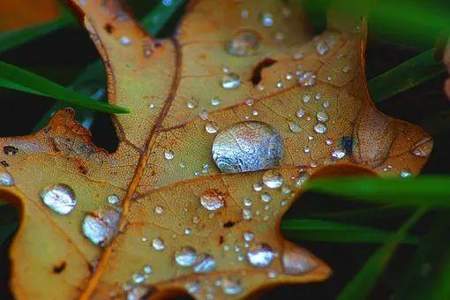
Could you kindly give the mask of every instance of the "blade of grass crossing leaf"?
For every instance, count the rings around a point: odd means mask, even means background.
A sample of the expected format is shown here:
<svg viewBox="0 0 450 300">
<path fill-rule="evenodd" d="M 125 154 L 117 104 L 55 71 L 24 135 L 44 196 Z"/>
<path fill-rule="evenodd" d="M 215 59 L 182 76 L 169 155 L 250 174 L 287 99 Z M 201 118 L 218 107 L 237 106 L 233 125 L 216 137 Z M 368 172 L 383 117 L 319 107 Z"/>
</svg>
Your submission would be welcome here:
<svg viewBox="0 0 450 300">
<path fill-rule="evenodd" d="M 371 95 L 375 102 L 381 102 L 397 94 L 412 88 L 437 76 L 447 71 L 443 64 L 435 59 L 434 54 L 435 50 L 434 48 L 426 51 L 406 61 L 369 81 L 369 88 Z"/>
<path fill-rule="evenodd" d="M 368 201 L 378 203 L 389 203 L 398 205 L 413 206 L 421 206 L 426 205 L 436 207 L 450 207 L 450 177 L 446 176 L 422 176 L 415 178 L 386 178 L 364 177 L 354 177 L 328 178 L 312 180 L 306 184 L 306 188 L 319 192 L 329 194 L 348 197 L 361 201 Z"/>
<path fill-rule="evenodd" d="M 85 69 L 70 86 L 73 90 L 84 93 L 91 96 L 92 99 L 98 101 L 105 101 L 105 96 L 100 94 L 105 92 L 106 85 L 104 67 L 101 61 L 99 59 L 93 63 L 89 64 Z M 153 35 L 157 35 L 158 33 L 170 19 L 173 15 L 186 1 L 184 0 L 173 0 L 170 5 L 164 5 L 163 2 L 159 3 L 149 14 L 142 19 L 142 25 Z M 88 129 L 92 123 L 95 116 L 90 111 L 84 110 L 77 110 L 76 119 Z M 57 103 L 44 115 L 35 127 L 35 132 L 46 125 L 53 114 L 57 111 L 65 106 L 61 104 Z"/>
<path fill-rule="evenodd" d="M 313 219 L 289 219 L 283 221 L 281 225 L 282 230 L 286 234 L 288 238 L 300 240 L 304 240 L 325 242 L 346 243 L 384 243 L 391 236 L 391 232 L 370 227 L 353 225 L 344 223 L 321 220 Z M 417 238 L 408 234 L 401 241 L 402 243 L 411 244 L 417 244 Z"/>
<path fill-rule="evenodd" d="M 128 113 L 127 109 L 113 105 L 94 101 L 89 97 L 83 94 L 78 93 L 70 89 L 66 88 L 43 77 L 4 62 L 0 62 L 0 87 L 8 88 L 35 94 L 42 95 L 58 100 L 62 101 L 70 105 L 110 113 Z"/>
<path fill-rule="evenodd" d="M 19 46 L 25 43 L 43 36 L 47 34 L 55 31 L 65 27 L 73 22 L 72 18 L 64 16 L 56 20 L 35 26 L 25 28 L 17 30 L 4 32 L 0 32 L 0 53 L 1 53 Z"/>
<path fill-rule="evenodd" d="M 400 228 L 396 233 L 392 235 L 386 243 L 377 250 L 375 252 L 367 261 L 361 270 L 345 287 L 340 293 L 337 299 L 340 300 L 344 300 L 367 299 L 376 283 L 395 251 L 398 245 L 405 237 L 410 228 L 424 215 L 427 209 L 423 207 L 416 210 L 416 211 Z"/>
</svg>

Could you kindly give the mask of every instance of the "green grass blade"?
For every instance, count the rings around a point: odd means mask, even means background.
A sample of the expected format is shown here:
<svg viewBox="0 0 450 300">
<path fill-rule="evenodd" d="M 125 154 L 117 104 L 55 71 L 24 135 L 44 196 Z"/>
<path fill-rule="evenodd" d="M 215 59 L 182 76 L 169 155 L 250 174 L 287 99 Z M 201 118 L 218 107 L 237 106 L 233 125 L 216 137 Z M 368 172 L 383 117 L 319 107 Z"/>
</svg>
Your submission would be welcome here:
<svg viewBox="0 0 450 300">
<path fill-rule="evenodd" d="M 148 30 L 151 35 L 157 35 L 168 22 L 177 10 L 181 8 L 186 1 L 184 0 L 172 0 L 170 5 L 164 5 L 162 2 L 156 5 L 148 15 L 144 17 L 141 21 L 142 26 Z"/>
<path fill-rule="evenodd" d="M 434 57 L 435 49 L 430 49 L 406 61 L 369 81 L 369 88 L 371 95 L 375 102 L 381 102 L 399 93 L 412 88 L 437 76 L 447 71 L 442 62 L 437 61 Z"/>
<path fill-rule="evenodd" d="M 373 254 L 367 261 L 360 272 L 350 281 L 340 293 L 337 299 L 340 300 L 344 300 L 367 299 L 371 291 L 375 285 L 378 279 L 387 265 L 390 259 L 393 255 L 398 245 L 405 237 L 410 228 L 421 218 L 426 211 L 426 208 L 419 208 L 400 228 L 396 233 L 392 235 L 390 239 Z"/>
<path fill-rule="evenodd" d="M 390 231 L 381 230 L 376 228 L 364 226 L 359 226 L 350 224 L 314 219 L 289 219 L 283 221 L 281 225 L 282 230 L 286 234 L 288 238 L 302 240 L 341 243 L 385 243 L 391 235 Z M 401 242 L 408 244 L 417 244 L 418 241 L 416 237 L 412 236 L 406 236 Z"/>
<path fill-rule="evenodd" d="M 67 16 L 64 16 L 56 20 L 34 26 L 28 27 L 21 29 L 10 31 L 4 32 L 0 32 L 0 53 L 7 51 L 28 42 L 65 27 L 70 24 L 73 23 L 73 19 Z"/>
<path fill-rule="evenodd" d="M 335 195 L 348 197 L 357 200 L 374 202 L 379 203 L 388 203 L 409 206 L 421 206 L 425 205 L 437 207 L 450 207 L 450 177 L 446 176 L 420 176 L 422 177 L 404 179 L 400 178 L 351 177 L 329 178 L 311 180 L 306 184 L 306 188 L 318 192 Z"/>
<path fill-rule="evenodd" d="M 129 113 L 127 109 L 113 105 L 94 101 L 89 97 L 83 94 L 75 92 L 74 90 L 66 88 L 43 77 L 4 62 L 0 62 L 0 87 L 2 87 L 45 96 L 62 101 L 69 105 L 73 105 L 78 107 L 100 111 L 110 113 Z"/>
</svg>

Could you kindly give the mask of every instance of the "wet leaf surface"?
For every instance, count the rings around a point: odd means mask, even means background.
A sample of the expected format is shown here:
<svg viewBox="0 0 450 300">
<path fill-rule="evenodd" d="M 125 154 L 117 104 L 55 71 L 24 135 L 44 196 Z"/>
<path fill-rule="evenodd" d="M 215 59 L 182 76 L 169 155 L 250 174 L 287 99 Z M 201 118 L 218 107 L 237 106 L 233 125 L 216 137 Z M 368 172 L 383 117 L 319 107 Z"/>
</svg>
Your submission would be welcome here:
<svg viewBox="0 0 450 300">
<path fill-rule="evenodd" d="M 181 293 L 200 299 L 244 298 L 262 289 L 286 283 L 304 283 L 325 280 L 332 272 L 324 262 L 281 236 L 279 226 L 282 216 L 301 193 L 304 182 L 310 177 L 341 174 L 377 174 L 381 176 L 410 176 L 418 173 L 431 152 L 432 139 L 418 127 L 386 116 L 376 110 L 370 100 L 364 75 L 365 24 L 330 13 L 328 30 L 316 37 L 311 36 L 304 16 L 296 2 L 254 1 L 240 2 L 203 0 L 190 3 L 176 38 L 161 41 L 150 38 L 116 1 L 72 1 L 103 58 L 108 72 L 108 99 L 111 104 L 128 107 L 132 113 L 113 117 L 120 143 L 116 152 L 110 153 L 93 145 L 89 132 L 74 121 L 72 110 L 62 110 L 53 117 L 48 126 L 34 135 L 0 139 L 2 170 L 0 196 L 21 206 L 21 225 L 11 248 L 12 269 L 11 286 L 16 299 L 122 299 L 154 298 Z"/>
</svg>

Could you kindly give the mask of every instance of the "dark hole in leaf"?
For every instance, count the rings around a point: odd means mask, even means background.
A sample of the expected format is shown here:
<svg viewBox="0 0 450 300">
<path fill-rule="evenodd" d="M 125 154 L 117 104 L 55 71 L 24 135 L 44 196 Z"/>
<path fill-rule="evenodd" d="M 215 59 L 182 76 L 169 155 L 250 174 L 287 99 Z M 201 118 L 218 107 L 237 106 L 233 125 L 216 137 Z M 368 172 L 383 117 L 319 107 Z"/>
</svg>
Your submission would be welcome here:
<svg viewBox="0 0 450 300">
<path fill-rule="evenodd" d="M 59 264 L 55 265 L 53 268 L 53 273 L 58 274 L 62 273 L 65 269 L 67 265 L 65 261 L 64 261 Z"/>
<path fill-rule="evenodd" d="M 235 222 L 231 221 L 227 221 L 227 222 L 223 224 L 224 229 L 225 228 L 229 228 L 234 226 L 235 224 Z"/>
<path fill-rule="evenodd" d="M 251 79 L 253 85 L 255 86 L 260 83 L 260 82 L 262 78 L 261 74 L 263 69 L 271 66 L 277 62 L 277 61 L 270 58 L 265 58 L 265 59 L 258 63 L 254 69 L 253 72 Z"/>
</svg>

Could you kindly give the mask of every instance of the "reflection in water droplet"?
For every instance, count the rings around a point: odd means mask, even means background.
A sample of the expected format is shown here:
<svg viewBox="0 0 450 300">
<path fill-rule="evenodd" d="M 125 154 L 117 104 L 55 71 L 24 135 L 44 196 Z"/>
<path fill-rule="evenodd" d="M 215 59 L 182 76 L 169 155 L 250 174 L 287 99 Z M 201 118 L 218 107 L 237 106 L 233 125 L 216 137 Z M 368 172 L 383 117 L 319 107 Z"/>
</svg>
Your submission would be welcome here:
<svg viewBox="0 0 450 300">
<path fill-rule="evenodd" d="M 261 170 L 278 166 L 283 154 L 283 145 L 281 136 L 274 128 L 265 123 L 252 121 L 238 123 L 219 133 L 215 138 L 212 149 L 212 156 L 217 166 L 222 172 L 229 173 L 235 173 Z"/>
<path fill-rule="evenodd" d="M 152 247 L 157 251 L 163 251 L 165 248 L 165 244 L 163 240 L 159 238 L 156 238 L 152 240 Z"/>
<path fill-rule="evenodd" d="M 120 214 L 116 210 L 112 209 L 107 209 L 105 210 L 101 210 L 86 215 L 83 220 L 82 225 L 82 231 L 85 236 L 94 244 L 103 247 L 109 244 L 117 232 L 117 228 L 119 223 L 120 218 Z"/>
<path fill-rule="evenodd" d="M 250 264 L 255 267 L 259 268 L 263 268 L 267 267 L 271 264 L 275 257 L 275 253 L 269 245 L 263 243 L 254 247 L 250 250 L 247 253 L 247 259 Z"/>
<path fill-rule="evenodd" d="M 275 189 L 281 187 L 281 186 L 283 183 L 283 179 L 282 175 L 278 172 L 277 171 L 269 170 L 270 171 L 266 171 L 263 175 L 263 182 L 268 188 Z"/>
<path fill-rule="evenodd" d="M 327 126 L 325 124 L 321 123 L 317 123 L 314 127 L 314 131 L 319 134 L 324 134 L 327 130 Z"/>
<path fill-rule="evenodd" d="M 14 179 L 8 172 L 2 171 L 4 172 L 0 172 L 0 185 L 3 186 L 13 186 L 15 183 Z"/>
<path fill-rule="evenodd" d="M 66 215 L 70 213 L 75 207 L 77 203 L 74 192 L 71 187 L 65 184 L 56 184 L 47 187 L 41 191 L 40 196 L 43 203 L 53 211 L 58 214 L 62 215 Z"/>
<path fill-rule="evenodd" d="M 195 249 L 191 247 L 187 246 L 182 248 L 178 251 L 175 254 L 175 260 L 178 265 L 184 267 L 188 267 L 193 266 L 197 259 L 197 254 Z"/>
<path fill-rule="evenodd" d="M 198 258 L 196 263 L 193 269 L 195 273 L 205 273 L 213 271 L 216 267 L 216 262 L 212 256 L 208 254 L 201 254 Z"/>
<path fill-rule="evenodd" d="M 261 24 L 265 27 L 269 27 L 273 26 L 274 21 L 273 19 L 273 15 L 271 13 L 265 12 L 260 15 L 260 20 Z"/>
<path fill-rule="evenodd" d="M 171 160 L 173 159 L 175 154 L 174 151 L 170 150 L 166 150 L 164 153 L 164 158 L 167 160 Z"/>
<path fill-rule="evenodd" d="M 222 291 L 223 289 L 224 294 L 229 295 L 235 295 L 241 293 L 243 290 L 240 280 L 236 279 L 228 278 L 223 278 L 221 281 Z"/>
<path fill-rule="evenodd" d="M 236 56 L 248 56 L 254 54 L 259 46 L 259 38 L 257 34 L 251 31 L 245 30 L 237 33 L 231 40 L 227 42 L 225 46 L 225 50 L 231 55 Z"/>
<path fill-rule="evenodd" d="M 209 189 L 202 193 L 200 197 L 200 202 L 202 206 L 206 209 L 210 211 L 215 211 L 223 207 L 225 202 L 224 199 L 225 199 L 225 195 L 223 193 L 216 189 Z"/>
<path fill-rule="evenodd" d="M 239 87 L 241 83 L 240 78 L 240 76 L 235 73 L 229 73 L 222 76 L 221 85 L 224 89 L 235 89 Z"/>
</svg>

